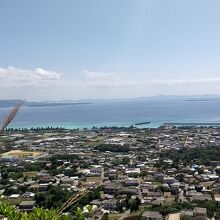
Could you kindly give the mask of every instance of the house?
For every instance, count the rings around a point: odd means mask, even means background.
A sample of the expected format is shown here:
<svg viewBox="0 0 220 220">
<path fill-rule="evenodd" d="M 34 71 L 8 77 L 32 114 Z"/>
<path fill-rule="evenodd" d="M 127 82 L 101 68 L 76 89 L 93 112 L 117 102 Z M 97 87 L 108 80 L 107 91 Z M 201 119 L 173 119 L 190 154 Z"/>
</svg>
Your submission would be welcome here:
<svg viewBox="0 0 220 220">
<path fill-rule="evenodd" d="M 125 181 L 125 185 L 128 186 L 138 186 L 139 184 L 139 182 L 135 179 L 129 179 Z"/>
<path fill-rule="evenodd" d="M 121 185 L 113 183 L 110 183 L 106 185 L 105 184 L 104 189 L 105 193 L 112 194 L 118 193 L 121 189 Z"/>
<path fill-rule="evenodd" d="M 176 183 L 171 184 L 171 188 L 172 194 L 178 194 L 179 193 L 180 183 L 178 182 L 174 182 Z"/>
<path fill-rule="evenodd" d="M 162 216 L 159 212 L 147 211 L 145 212 L 144 212 L 141 218 L 141 220 L 163 220 L 163 217 Z"/>
<path fill-rule="evenodd" d="M 164 183 L 168 184 L 172 184 L 176 182 L 175 178 L 173 177 L 164 177 L 163 180 Z"/>
<path fill-rule="evenodd" d="M 78 178 L 65 176 L 61 179 L 62 184 L 68 184 L 76 186 L 78 185 Z"/>
<path fill-rule="evenodd" d="M 193 195 L 192 197 L 192 201 L 195 202 L 208 200 L 212 200 L 212 198 L 210 194 L 203 194 L 201 195 Z"/>
<path fill-rule="evenodd" d="M 206 220 L 207 218 L 207 213 L 206 215 L 207 211 L 206 208 L 195 207 L 193 211 L 193 215 L 195 220 Z"/>
<path fill-rule="evenodd" d="M 215 195 L 214 196 L 215 201 L 220 203 L 220 194 L 217 194 Z"/>
<path fill-rule="evenodd" d="M 148 192 L 148 197 L 157 198 L 163 196 L 163 193 L 159 191 L 157 192 Z"/>
<path fill-rule="evenodd" d="M 92 168 L 91 166 L 90 171 L 91 175 L 92 173 L 97 174 L 101 174 L 102 172 L 102 166 L 98 165 L 92 165 Z"/>
<path fill-rule="evenodd" d="M 98 200 L 94 200 L 89 203 L 98 207 L 100 207 L 101 203 L 102 202 Z"/>
<path fill-rule="evenodd" d="M 39 183 L 48 183 L 53 181 L 53 178 L 51 176 L 47 175 L 42 175 L 39 179 Z"/>
<path fill-rule="evenodd" d="M 151 183 L 140 183 L 140 187 L 141 187 L 143 191 L 144 189 L 152 192 L 155 190 L 155 186 Z"/>
<path fill-rule="evenodd" d="M 149 191 L 149 190 L 144 188 L 142 191 L 142 195 L 144 196 L 147 196 Z"/>
<path fill-rule="evenodd" d="M 11 199 L 18 199 L 20 196 L 20 194 L 13 194 L 8 197 Z"/>
<path fill-rule="evenodd" d="M 25 211 L 32 211 L 34 207 L 34 205 L 36 201 L 32 200 L 28 200 L 30 201 L 22 201 L 19 205 L 19 209 Z"/>
<path fill-rule="evenodd" d="M 122 189 L 122 193 L 129 195 L 138 195 L 138 191 L 139 192 L 137 188 L 133 188 L 125 187 Z"/>
<path fill-rule="evenodd" d="M 46 191 L 48 187 L 50 184 L 49 183 L 46 183 L 42 184 L 33 184 L 30 186 L 29 187 L 30 191 L 39 192 Z"/>
<path fill-rule="evenodd" d="M 35 194 L 31 192 L 26 192 L 21 196 L 24 198 L 30 198 L 35 196 Z"/>
<path fill-rule="evenodd" d="M 115 210 L 117 206 L 117 200 L 113 199 L 109 199 L 111 200 L 104 200 L 103 203 L 103 209 L 108 210 Z"/>
<path fill-rule="evenodd" d="M 131 175 L 135 174 L 138 175 L 136 174 L 140 174 L 140 168 L 126 168 L 125 173 L 129 175 L 129 174 L 133 174 Z"/>
</svg>

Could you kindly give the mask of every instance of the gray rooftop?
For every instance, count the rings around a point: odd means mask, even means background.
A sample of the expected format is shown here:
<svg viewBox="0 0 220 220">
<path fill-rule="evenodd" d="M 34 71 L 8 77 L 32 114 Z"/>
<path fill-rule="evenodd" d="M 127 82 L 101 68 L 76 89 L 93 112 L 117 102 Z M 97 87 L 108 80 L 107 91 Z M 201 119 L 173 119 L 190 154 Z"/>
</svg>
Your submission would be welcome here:
<svg viewBox="0 0 220 220">
<path fill-rule="evenodd" d="M 30 206 L 34 205 L 36 201 L 23 201 L 18 205 L 23 206 Z"/>
</svg>

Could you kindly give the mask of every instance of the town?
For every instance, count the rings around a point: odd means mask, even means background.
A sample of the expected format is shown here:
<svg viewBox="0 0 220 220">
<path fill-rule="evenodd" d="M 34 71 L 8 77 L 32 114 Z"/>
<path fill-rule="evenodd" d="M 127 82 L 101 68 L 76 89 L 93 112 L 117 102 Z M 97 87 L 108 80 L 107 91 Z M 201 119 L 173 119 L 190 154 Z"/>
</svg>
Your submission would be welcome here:
<svg viewBox="0 0 220 220">
<path fill-rule="evenodd" d="M 70 130 L 62 128 L 8 129 L 0 136 L 0 148 L 1 152 L 0 165 L 1 169 L 0 186 L 1 202 L 7 202 L 22 211 L 31 212 L 35 207 L 56 208 L 62 215 L 71 216 L 71 219 L 76 219 L 129 220 L 133 219 L 152 220 L 161 220 L 220 219 L 220 127 L 199 127 L 187 126 L 177 127 L 170 125 L 164 125 L 158 128 L 116 127 L 108 127 L 77 130 Z"/>
</svg>

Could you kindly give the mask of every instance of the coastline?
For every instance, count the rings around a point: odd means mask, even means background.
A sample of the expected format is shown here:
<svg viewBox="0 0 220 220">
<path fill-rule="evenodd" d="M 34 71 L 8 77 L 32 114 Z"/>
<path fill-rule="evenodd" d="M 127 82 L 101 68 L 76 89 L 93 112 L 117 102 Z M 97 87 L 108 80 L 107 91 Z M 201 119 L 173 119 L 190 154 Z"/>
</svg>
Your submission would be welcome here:
<svg viewBox="0 0 220 220">
<path fill-rule="evenodd" d="M 127 127 L 127 128 L 132 126 L 138 128 L 158 128 L 161 126 L 166 126 L 187 127 L 220 127 L 220 122 L 170 122 L 164 122 L 160 121 L 162 122 L 153 122 L 146 124 L 141 124 L 137 125 L 130 123 L 117 122 L 113 122 L 109 123 L 110 122 L 102 123 L 91 124 L 87 124 L 65 123 L 36 123 L 30 124 L 22 123 L 12 123 L 10 127 L 8 128 L 17 129 L 23 129 L 40 128 L 44 128 L 48 127 L 57 128 L 57 127 L 67 129 L 82 129 L 86 128 L 87 129 L 91 129 L 95 127 L 99 128 L 106 127 Z"/>
</svg>

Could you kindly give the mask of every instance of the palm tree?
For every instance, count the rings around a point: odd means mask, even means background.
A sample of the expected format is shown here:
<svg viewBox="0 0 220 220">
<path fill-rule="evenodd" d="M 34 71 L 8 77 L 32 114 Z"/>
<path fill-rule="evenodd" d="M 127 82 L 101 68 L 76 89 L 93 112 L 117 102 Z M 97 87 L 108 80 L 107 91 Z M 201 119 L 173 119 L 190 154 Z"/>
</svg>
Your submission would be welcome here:
<svg viewBox="0 0 220 220">
<path fill-rule="evenodd" d="M 8 220 L 57 220 L 66 219 L 62 217 L 60 217 L 57 215 L 58 211 L 55 209 L 49 209 L 39 208 L 35 208 L 32 212 L 28 213 L 25 212 L 23 213 L 19 211 L 14 207 L 9 204 L 4 202 L 0 202 L 0 215 L 1 215 L 8 218 Z M 85 220 L 82 218 L 80 218 L 80 220 Z M 69 218 L 65 218 L 67 219 Z"/>
<path fill-rule="evenodd" d="M 91 216 L 93 212 L 93 206 L 91 205 L 86 205 L 86 209 L 88 210 L 88 215 Z"/>
<path fill-rule="evenodd" d="M 78 206 L 75 212 L 75 214 L 78 219 L 79 220 L 85 220 L 85 215 L 84 217 L 83 210 L 79 207 Z"/>
</svg>

